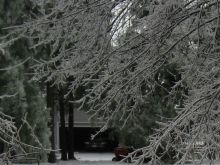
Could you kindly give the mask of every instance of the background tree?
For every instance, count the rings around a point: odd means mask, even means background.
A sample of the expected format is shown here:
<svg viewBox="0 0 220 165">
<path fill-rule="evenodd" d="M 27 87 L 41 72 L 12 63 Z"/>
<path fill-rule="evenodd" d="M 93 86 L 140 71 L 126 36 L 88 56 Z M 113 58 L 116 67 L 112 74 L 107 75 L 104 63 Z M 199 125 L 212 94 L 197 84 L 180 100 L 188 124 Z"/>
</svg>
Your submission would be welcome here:
<svg viewBox="0 0 220 165">
<path fill-rule="evenodd" d="M 126 146 L 131 146 L 136 149 L 140 148 L 149 144 L 149 136 L 153 134 L 155 129 L 159 128 L 158 122 L 163 122 L 167 121 L 171 118 L 175 117 L 178 111 L 174 108 L 182 106 L 180 104 L 182 100 L 183 94 L 185 94 L 184 88 L 179 89 L 179 93 L 174 96 L 170 96 L 169 93 L 172 89 L 173 85 L 182 77 L 178 73 L 176 65 L 168 65 L 162 67 L 155 76 L 154 80 L 157 84 L 154 89 L 151 89 L 152 93 L 142 99 L 142 101 L 139 106 L 134 115 L 127 121 L 126 125 L 120 126 L 125 122 L 120 120 L 123 115 L 119 114 L 115 121 L 112 122 L 112 126 L 116 128 L 116 133 L 119 137 L 119 143 L 120 143 Z M 161 158 L 164 162 L 169 163 L 173 163 L 176 159 L 171 156 L 173 151 L 169 151 L 168 153 L 163 155 Z M 152 88 L 143 82 L 141 89 L 143 94 Z M 164 151 L 160 148 L 160 152 Z M 159 154 L 159 151 L 156 153 Z"/>
<path fill-rule="evenodd" d="M 1 59 L 0 67 L 4 69 L 0 69 L 0 85 L 1 83 L 0 95 L 11 95 L 14 97 L 7 97 L 0 100 L 1 113 L 2 112 L 13 117 L 17 127 L 22 127 L 19 131 L 19 136 L 23 143 L 26 143 L 34 146 L 38 146 L 44 148 L 49 148 L 49 142 L 48 138 L 50 133 L 47 127 L 48 117 L 49 119 L 48 113 L 45 106 L 45 99 L 42 90 L 38 84 L 31 80 L 33 76 L 33 71 L 31 61 L 27 61 L 31 58 L 29 57 L 34 55 L 36 51 L 28 49 L 30 45 L 28 40 L 24 39 L 11 45 L 5 52 L 0 52 L 0 61 Z M 1 36 L 5 35 L 5 31 L 2 28 L 6 26 L 11 26 L 17 24 L 21 24 L 24 19 L 28 17 L 29 10 L 32 6 L 28 6 L 28 1 L 18 1 L 12 2 L 1 0 L 0 3 L 0 34 Z M 21 146 L 31 153 L 32 149 L 25 146 Z M 46 155 L 44 152 L 42 159 L 45 159 Z"/>
</svg>

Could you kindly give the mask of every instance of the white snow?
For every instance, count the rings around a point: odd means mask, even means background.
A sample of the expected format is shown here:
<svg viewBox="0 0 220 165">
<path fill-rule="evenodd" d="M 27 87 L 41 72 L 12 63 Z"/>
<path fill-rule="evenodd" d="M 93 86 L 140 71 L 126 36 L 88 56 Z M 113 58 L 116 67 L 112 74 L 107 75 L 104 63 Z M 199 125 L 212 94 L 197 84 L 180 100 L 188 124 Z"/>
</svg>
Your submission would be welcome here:
<svg viewBox="0 0 220 165">
<path fill-rule="evenodd" d="M 75 155 L 76 159 L 82 161 L 111 161 L 114 156 L 114 154 L 112 153 L 82 153 L 76 152 Z"/>
<path fill-rule="evenodd" d="M 91 153 L 75 152 L 75 156 L 77 160 L 72 160 L 64 161 L 58 160 L 57 163 L 53 164 L 47 163 L 42 163 L 39 165 L 116 165 L 120 163 L 118 162 L 113 162 L 112 159 L 114 156 L 114 154 L 112 153 Z M 128 163 L 121 163 L 119 164 L 125 165 Z"/>
</svg>

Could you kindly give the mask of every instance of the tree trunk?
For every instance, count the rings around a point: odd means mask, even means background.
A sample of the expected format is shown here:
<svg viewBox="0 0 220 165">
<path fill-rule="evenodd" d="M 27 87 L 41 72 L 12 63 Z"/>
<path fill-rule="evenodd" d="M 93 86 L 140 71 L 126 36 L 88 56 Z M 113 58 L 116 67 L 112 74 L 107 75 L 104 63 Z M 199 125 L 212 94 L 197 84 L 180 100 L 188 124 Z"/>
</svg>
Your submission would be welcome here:
<svg viewBox="0 0 220 165">
<path fill-rule="evenodd" d="M 52 150 L 55 150 L 55 137 L 54 133 L 55 135 L 54 128 L 55 130 L 54 126 L 55 128 L 54 121 L 55 123 L 54 118 L 55 113 L 54 110 L 54 88 L 50 86 L 50 83 L 47 83 L 47 107 L 50 111 L 50 115 L 51 119 L 49 123 L 48 124 L 51 131 L 50 142 L 51 142 L 51 146 Z M 56 158 L 55 151 L 51 151 L 48 156 L 48 162 L 51 163 L 56 163 Z"/>
<path fill-rule="evenodd" d="M 68 127 L 69 127 L 68 133 L 69 131 L 68 142 L 68 159 L 74 159 L 75 161 L 74 152 L 74 110 L 73 103 L 69 103 L 71 102 L 67 103 L 69 104 L 69 120 L 68 125 L 69 123 Z M 71 92 L 69 99 L 69 101 L 73 101 L 72 93 Z"/>
<path fill-rule="evenodd" d="M 59 93 L 59 99 L 60 115 L 60 140 L 61 156 L 61 160 L 67 160 L 67 145 L 66 140 L 67 136 L 66 138 L 65 122 L 65 114 L 64 101 L 64 97 L 62 89 Z"/>
</svg>

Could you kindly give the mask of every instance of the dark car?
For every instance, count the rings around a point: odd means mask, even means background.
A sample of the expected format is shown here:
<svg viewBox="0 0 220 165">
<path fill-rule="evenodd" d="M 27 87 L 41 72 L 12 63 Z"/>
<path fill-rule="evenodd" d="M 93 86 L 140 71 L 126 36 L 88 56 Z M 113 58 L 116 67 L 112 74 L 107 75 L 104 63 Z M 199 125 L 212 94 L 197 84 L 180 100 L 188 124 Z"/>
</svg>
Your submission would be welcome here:
<svg viewBox="0 0 220 165">
<path fill-rule="evenodd" d="M 99 140 L 88 141 L 84 143 L 85 147 L 86 150 L 89 151 L 101 151 L 105 150 L 106 146 L 106 142 L 101 139 L 97 139 Z"/>
</svg>

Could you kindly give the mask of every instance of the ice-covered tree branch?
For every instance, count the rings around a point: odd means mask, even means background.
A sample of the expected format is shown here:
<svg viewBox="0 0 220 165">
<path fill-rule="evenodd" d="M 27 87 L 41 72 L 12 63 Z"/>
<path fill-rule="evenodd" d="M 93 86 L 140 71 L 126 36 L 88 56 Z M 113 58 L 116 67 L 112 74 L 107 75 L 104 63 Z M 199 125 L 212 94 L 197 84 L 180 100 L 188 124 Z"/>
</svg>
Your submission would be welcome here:
<svg viewBox="0 0 220 165">
<path fill-rule="evenodd" d="M 190 0 L 144 1 L 138 0 L 110 1 L 104 0 L 94 1 L 74 1 L 70 0 L 64 1 L 55 1 L 52 8 L 44 8 L 45 13 L 36 19 L 19 26 L 8 28 L 10 34 L 0 40 L 3 46 L 17 38 L 29 38 L 33 43 L 32 48 L 44 45 L 50 45 L 50 60 L 44 59 L 34 66 L 38 80 L 47 77 L 47 81 L 52 81 L 57 84 L 63 84 L 69 76 L 75 78 L 69 89 L 74 92 L 81 86 L 86 88 L 85 95 L 76 102 L 90 105 L 89 112 L 105 121 L 104 130 L 119 113 L 121 115 L 120 122 L 124 124 L 131 118 L 135 118 L 136 112 L 143 101 L 158 85 L 157 74 L 160 69 L 171 64 L 177 65 L 177 69 L 181 75 L 181 79 L 176 82 L 168 92 L 171 98 L 185 84 L 188 90 L 184 97 L 184 105 L 177 111 L 178 115 L 173 120 L 166 123 L 160 123 L 161 125 L 151 137 L 149 146 L 142 149 L 143 157 L 150 157 L 159 160 L 161 156 L 156 154 L 158 148 L 162 147 L 166 151 L 174 149 L 181 162 L 185 161 L 188 157 L 192 157 L 197 142 L 203 142 L 207 146 L 200 149 L 201 157 L 207 157 L 211 151 L 220 149 L 218 145 L 219 138 L 218 133 L 220 129 L 218 119 L 220 114 L 219 107 L 220 70 L 219 61 L 219 39 L 220 35 L 219 26 L 219 0 Z"/>
</svg>

